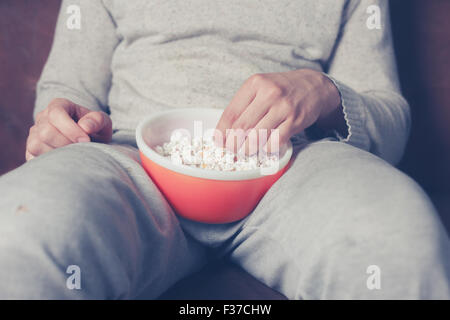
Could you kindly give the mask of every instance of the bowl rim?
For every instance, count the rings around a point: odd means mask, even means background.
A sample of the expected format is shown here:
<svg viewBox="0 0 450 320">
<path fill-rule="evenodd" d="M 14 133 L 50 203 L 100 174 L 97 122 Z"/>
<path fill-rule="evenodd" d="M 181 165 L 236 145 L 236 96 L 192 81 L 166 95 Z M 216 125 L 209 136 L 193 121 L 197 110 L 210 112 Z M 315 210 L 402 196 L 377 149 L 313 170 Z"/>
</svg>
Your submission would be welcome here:
<svg viewBox="0 0 450 320">
<path fill-rule="evenodd" d="M 188 112 L 223 112 L 223 109 L 209 108 L 175 108 L 177 109 L 160 111 L 150 115 L 141 120 L 136 129 L 136 140 L 139 151 L 141 151 L 145 157 L 157 164 L 167 169 L 184 175 L 211 180 L 217 180 L 232 181 L 256 179 L 269 176 L 269 175 L 262 174 L 260 168 L 256 169 L 239 171 L 222 171 L 197 168 L 184 165 L 178 165 L 174 164 L 168 159 L 162 156 L 155 151 L 144 141 L 143 134 L 143 130 L 147 127 L 148 123 L 153 121 L 158 118 L 171 113 Z M 279 168 L 273 175 L 281 171 L 289 162 L 292 156 L 293 150 L 292 143 L 288 139 L 286 151 L 279 161 Z"/>
</svg>

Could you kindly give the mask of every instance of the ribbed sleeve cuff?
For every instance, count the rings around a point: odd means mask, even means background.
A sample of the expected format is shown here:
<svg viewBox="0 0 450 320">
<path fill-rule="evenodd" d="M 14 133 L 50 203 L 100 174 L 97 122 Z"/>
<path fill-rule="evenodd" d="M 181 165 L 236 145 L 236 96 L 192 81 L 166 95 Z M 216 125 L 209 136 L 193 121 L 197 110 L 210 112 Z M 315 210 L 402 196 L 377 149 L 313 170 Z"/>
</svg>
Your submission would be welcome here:
<svg viewBox="0 0 450 320">
<path fill-rule="evenodd" d="M 68 90 L 54 89 L 47 89 L 39 92 L 36 98 L 34 110 L 33 115 L 33 119 L 35 120 L 37 113 L 45 109 L 53 99 L 59 98 L 63 98 L 71 101 L 79 105 L 87 108 L 93 111 L 105 111 L 100 108 L 95 100 L 83 97 L 72 92 Z"/>
<path fill-rule="evenodd" d="M 333 83 L 339 91 L 344 116 L 349 134 L 345 137 L 343 137 L 335 130 L 335 135 L 339 141 L 347 143 L 359 148 L 366 150 L 370 150 L 370 140 L 365 126 L 366 112 L 363 102 L 359 94 L 352 89 L 329 75 L 325 74 Z"/>
</svg>

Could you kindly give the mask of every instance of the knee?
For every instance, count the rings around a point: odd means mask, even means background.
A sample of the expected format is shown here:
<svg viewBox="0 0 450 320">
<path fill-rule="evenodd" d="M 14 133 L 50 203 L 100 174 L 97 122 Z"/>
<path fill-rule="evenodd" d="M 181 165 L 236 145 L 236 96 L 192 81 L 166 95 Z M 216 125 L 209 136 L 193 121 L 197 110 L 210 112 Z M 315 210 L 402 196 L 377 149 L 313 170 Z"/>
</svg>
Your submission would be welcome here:
<svg viewBox="0 0 450 320">
<path fill-rule="evenodd" d="M 373 298 L 379 296 L 385 298 L 449 298 L 450 270 L 450 245 L 448 236 L 433 206 L 424 191 L 413 181 L 402 174 L 398 174 L 387 180 L 383 190 L 378 190 L 378 196 L 376 201 L 360 203 L 357 210 L 347 212 L 336 217 L 335 226 L 339 231 L 330 230 L 330 238 L 333 242 L 329 253 L 337 264 L 345 266 L 358 266 L 356 271 L 360 273 L 371 265 L 375 265 L 380 268 L 383 280 L 382 291 L 378 292 L 363 291 Z"/>
<path fill-rule="evenodd" d="M 426 194 L 412 179 L 382 160 L 368 153 L 342 143 L 322 142 L 309 146 L 301 151 L 290 170 L 291 174 L 282 177 L 279 184 L 275 184 L 261 203 L 270 209 L 259 209 L 256 216 L 250 217 L 248 225 L 270 222 L 272 226 L 271 235 L 289 243 L 296 243 L 290 248 L 300 265 L 306 255 L 314 270 L 326 267 L 342 288 L 357 288 L 360 296 L 374 297 L 366 287 L 367 268 L 371 265 L 379 265 L 384 281 L 381 296 L 402 298 L 413 297 L 445 297 L 448 291 L 450 268 L 450 244 L 446 233 L 434 207 Z M 282 218 L 270 213 L 277 210 L 283 210 Z M 296 245 L 300 240 L 312 244 L 302 247 Z M 304 276 L 309 279 L 308 275 L 307 271 Z"/>
<path fill-rule="evenodd" d="M 435 209 L 429 198 L 419 185 L 412 179 L 399 170 L 372 154 L 346 144 L 328 141 L 311 144 L 310 157 L 314 159 L 316 169 L 305 179 L 298 179 L 297 185 L 307 188 L 316 185 L 314 189 L 315 199 L 320 199 L 321 205 L 316 204 L 318 208 L 326 208 L 336 212 L 335 219 L 347 219 L 363 222 L 374 222 L 378 221 L 382 224 L 402 225 L 406 228 L 416 228 L 419 224 L 423 228 L 427 226 L 431 228 L 439 224 L 439 220 Z M 329 202 L 327 206 L 322 203 Z"/>
<path fill-rule="evenodd" d="M 421 238 L 433 237 L 441 234 L 443 230 L 441 222 L 435 209 L 429 198 L 419 185 L 409 177 L 397 170 L 380 170 L 375 174 L 383 177 L 371 187 L 366 186 L 366 191 L 355 192 L 356 195 L 360 195 L 361 201 L 356 201 L 360 212 L 356 211 L 352 212 L 350 216 L 361 223 L 364 227 L 364 222 L 369 223 L 366 227 L 374 232 L 388 233 L 391 232 L 398 237 L 404 237 L 405 244 L 408 243 L 412 244 Z M 363 189 L 364 185 L 360 185 L 356 187 Z"/>
<path fill-rule="evenodd" d="M 430 252 L 435 252 L 441 244 L 446 242 L 448 238 L 437 213 L 429 198 L 419 185 L 409 177 L 394 168 L 384 168 L 380 167 L 374 172 L 372 177 L 368 179 L 354 179 L 352 188 L 347 189 L 349 200 L 343 202 L 343 207 L 336 211 L 332 221 L 343 228 L 345 237 L 354 234 L 358 237 L 369 240 L 382 242 L 386 249 L 389 250 L 389 242 L 397 243 L 406 250 L 418 250 Z"/>
<path fill-rule="evenodd" d="M 111 203 L 117 202 L 116 195 L 111 194 L 111 188 L 105 187 L 113 182 L 114 178 L 111 172 L 111 167 L 104 164 L 108 162 L 113 162 L 111 158 L 98 148 L 86 145 L 69 145 L 43 155 L 30 161 L 21 167 L 9 173 L 0 179 L 0 189 L 3 195 L 0 205 L 0 219 L 4 224 L 13 226 L 16 234 L 20 233 L 21 228 L 29 230 L 33 233 L 67 234 L 88 221 L 98 220 L 97 216 L 102 214 L 101 205 L 107 206 Z"/>
</svg>

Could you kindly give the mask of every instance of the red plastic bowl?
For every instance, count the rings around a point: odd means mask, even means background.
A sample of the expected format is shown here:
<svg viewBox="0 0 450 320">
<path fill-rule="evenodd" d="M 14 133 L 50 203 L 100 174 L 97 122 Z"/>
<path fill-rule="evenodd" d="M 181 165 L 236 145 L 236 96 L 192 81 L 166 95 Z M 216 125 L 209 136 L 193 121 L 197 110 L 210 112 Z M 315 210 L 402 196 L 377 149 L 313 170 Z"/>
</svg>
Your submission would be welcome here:
<svg viewBox="0 0 450 320">
<path fill-rule="evenodd" d="M 263 196 L 272 185 L 289 168 L 289 161 L 292 155 L 292 146 L 290 142 L 281 148 L 279 166 L 269 174 L 259 169 L 242 171 L 226 172 L 176 165 L 152 149 L 156 146 L 168 141 L 173 131 L 182 128 L 194 135 L 194 121 L 200 121 L 205 131 L 209 129 L 214 129 L 223 111 L 219 109 L 187 108 L 185 109 L 177 109 L 157 113 L 143 120 L 139 125 L 136 131 L 136 137 L 143 167 L 178 215 L 189 219 L 206 223 L 227 223 L 239 220 L 250 214 Z"/>
</svg>

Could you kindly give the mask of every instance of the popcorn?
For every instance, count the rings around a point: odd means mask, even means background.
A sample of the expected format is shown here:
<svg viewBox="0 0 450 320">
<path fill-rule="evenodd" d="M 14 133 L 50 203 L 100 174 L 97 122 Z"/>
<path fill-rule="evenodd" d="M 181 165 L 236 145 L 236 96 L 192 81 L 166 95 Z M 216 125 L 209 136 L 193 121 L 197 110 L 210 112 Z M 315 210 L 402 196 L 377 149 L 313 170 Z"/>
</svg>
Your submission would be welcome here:
<svg viewBox="0 0 450 320">
<path fill-rule="evenodd" d="M 216 146 L 212 136 L 191 138 L 176 130 L 171 136 L 169 142 L 164 143 L 155 147 L 155 151 L 159 154 L 169 159 L 173 163 L 177 165 L 183 165 L 210 170 L 227 171 L 240 171 L 271 167 L 277 164 L 279 159 L 277 155 L 273 155 L 266 154 L 257 156 L 257 154 L 251 156 L 237 155 L 226 149 Z"/>
</svg>

